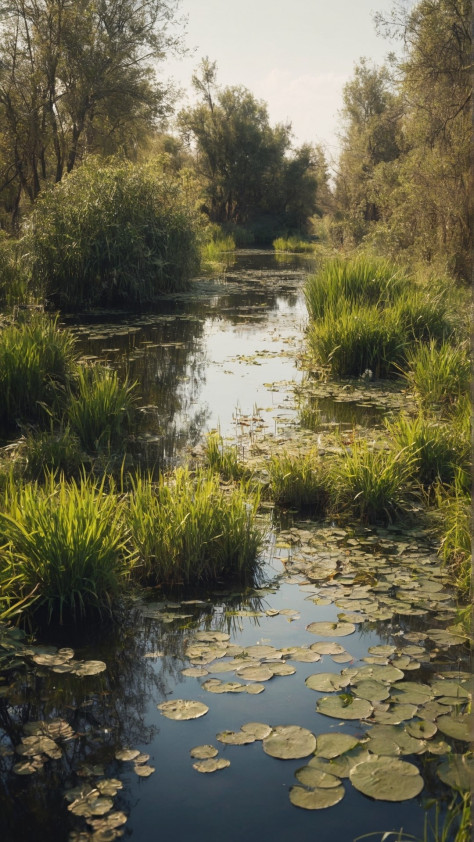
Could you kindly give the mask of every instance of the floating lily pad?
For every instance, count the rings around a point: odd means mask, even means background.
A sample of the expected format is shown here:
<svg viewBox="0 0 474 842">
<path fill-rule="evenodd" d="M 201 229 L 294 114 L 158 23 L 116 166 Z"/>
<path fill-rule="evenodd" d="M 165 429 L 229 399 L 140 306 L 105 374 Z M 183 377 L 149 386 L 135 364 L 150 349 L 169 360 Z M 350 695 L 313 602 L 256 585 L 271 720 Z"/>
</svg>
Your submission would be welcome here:
<svg viewBox="0 0 474 842">
<path fill-rule="evenodd" d="M 453 698 L 453 703 L 455 699 L 464 701 L 470 699 L 471 694 L 468 689 L 456 681 L 446 679 L 432 682 L 431 687 L 435 697 L 444 696 Z"/>
<path fill-rule="evenodd" d="M 437 774 L 442 781 L 452 788 L 462 791 L 469 791 L 472 783 L 474 768 L 474 759 L 465 755 L 457 754 L 453 754 L 437 768 Z"/>
<path fill-rule="evenodd" d="M 114 797 L 118 791 L 123 788 L 123 784 L 120 780 L 113 778 L 109 778 L 97 782 L 96 786 L 99 791 L 101 795 L 112 797 Z"/>
<path fill-rule="evenodd" d="M 349 777 L 353 786 L 364 794 L 377 800 L 383 800 L 395 802 L 411 799 L 420 793 L 424 786 L 422 778 L 416 766 L 408 762 L 388 757 L 374 757 L 353 767 L 350 773 Z"/>
<path fill-rule="evenodd" d="M 190 757 L 201 760 L 205 759 L 209 759 L 214 757 L 218 754 L 218 750 L 213 746 L 209 744 L 197 746 L 190 750 Z"/>
<path fill-rule="evenodd" d="M 391 706 L 388 711 L 375 710 L 372 719 L 379 724 L 391 724 L 395 725 L 412 719 L 420 711 L 416 705 L 396 703 Z"/>
<path fill-rule="evenodd" d="M 148 765 L 143 765 L 139 764 L 134 766 L 134 771 L 138 776 L 143 777 L 149 777 L 155 770 L 155 768 Z"/>
<path fill-rule="evenodd" d="M 269 735 L 263 741 L 263 748 L 265 752 L 271 756 L 281 759 L 296 759 L 305 757 L 313 753 L 316 746 L 316 737 L 308 730 L 299 726 L 290 725 L 288 726 L 276 726 Z"/>
<path fill-rule="evenodd" d="M 177 699 L 167 701 L 157 705 L 157 707 L 165 717 L 175 720 L 187 720 L 199 718 L 208 712 L 209 707 L 203 703 L 198 701 Z"/>
<path fill-rule="evenodd" d="M 390 695 L 390 689 L 387 685 L 372 679 L 366 679 L 359 682 L 354 686 L 358 697 L 366 699 L 373 702 L 377 701 L 381 701 L 388 698 Z"/>
<path fill-rule="evenodd" d="M 212 631 L 200 631 L 196 632 L 194 636 L 195 640 L 203 642 L 228 641 L 230 638 L 230 634 L 219 631 Z"/>
<path fill-rule="evenodd" d="M 334 655 L 341 654 L 345 651 L 343 646 L 335 642 L 328 642 L 322 641 L 310 645 L 310 649 L 321 655 Z"/>
<path fill-rule="evenodd" d="M 252 734 L 248 732 L 238 731 L 239 732 L 231 731 L 224 731 L 218 733 L 216 736 L 217 740 L 225 744 L 232 745 L 243 745 L 255 742 L 256 737 Z"/>
<path fill-rule="evenodd" d="M 95 834 L 98 834 L 97 838 L 98 842 L 105 842 L 117 837 L 117 835 L 121 835 L 121 831 L 117 834 L 113 835 L 114 830 L 126 823 L 127 819 L 126 813 L 116 811 L 101 819 L 91 819 L 87 822 L 93 829 L 95 833 L 93 838 L 94 842 L 96 838 Z"/>
<path fill-rule="evenodd" d="M 209 679 L 203 683 L 202 688 L 208 692 L 219 694 L 228 692 L 232 693 L 245 692 L 246 685 L 238 682 L 223 682 L 219 679 Z"/>
<path fill-rule="evenodd" d="M 319 622 L 315 622 L 311 623 L 306 627 L 306 631 L 320 636 L 331 637 L 341 637 L 349 635 L 355 632 L 355 626 L 353 623 L 339 622 L 326 622 L 323 621 Z"/>
<path fill-rule="evenodd" d="M 467 714 L 450 714 L 439 717 L 436 721 L 439 730 L 444 734 L 454 739 L 465 741 L 469 742 L 471 737 L 470 732 L 472 729 L 472 715 L 465 713 Z"/>
<path fill-rule="evenodd" d="M 406 730 L 409 735 L 419 739 L 431 739 L 437 732 L 437 727 L 432 721 L 419 719 L 421 720 L 409 722 L 406 726 Z"/>
<path fill-rule="evenodd" d="M 202 773 L 211 773 L 222 769 L 230 766 L 230 760 L 220 757 L 211 758 L 200 760 L 193 764 L 193 768 Z"/>
<path fill-rule="evenodd" d="M 240 730 L 251 735 L 255 737 L 256 740 L 262 740 L 270 734 L 272 730 L 271 726 L 264 723 L 254 722 L 250 722 L 242 725 Z"/>
<path fill-rule="evenodd" d="M 433 693 L 429 685 L 410 681 L 400 681 L 392 684 L 392 696 L 393 700 L 405 703 L 410 703 L 418 705 L 424 704 L 433 698 Z"/>
<path fill-rule="evenodd" d="M 95 791 L 85 798 L 76 800 L 68 806 L 68 810 L 74 814 L 86 818 L 93 816 L 102 816 L 109 812 L 113 807 L 113 801 L 109 798 L 94 794 L 98 790 L 93 790 Z"/>
<path fill-rule="evenodd" d="M 237 671 L 238 676 L 248 680 L 254 680 L 260 682 L 270 680 L 274 674 L 271 669 L 262 665 L 254 666 L 243 667 Z"/>
<path fill-rule="evenodd" d="M 106 665 L 103 661 L 97 660 L 92 660 L 79 663 L 72 671 L 74 674 L 80 677 L 90 676 L 98 674 L 106 670 Z"/>
<path fill-rule="evenodd" d="M 372 664 L 356 669 L 350 669 L 343 670 L 343 674 L 347 674 L 351 676 L 351 683 L 356 683 L 362 680 L 373 680 L 388 684 L 391 684 L 404 678 L 404 673 L 400 670 L 390 665 L 382 665 Z"/>
<path fill-rule="evenodd" d="M 345 793 L 344 787 L 341 786 L 329 789 L 308 789 L 298 786 L 294 786 L 290 788 L 289 797 L 292 804 L 303 809 L 312 810 L 324 809 L 333 806 L 341 801 Z"/>
<path fill-rule="evenodd" d="M 364 699 L 359 699 L 349 694 L 339 694 L 341 695 L 323 697 L 319 699 L 316 706 L 316 710 L 320 713 L 328 716 L 340 719 L 366 719 L 372 713 L 373 708 L 369 701 Z"/>
<path fill-rule="evenodd" d="M 422 739 L 417 739 L 406 732 L 404 725 L 389 725 L 375 724 L 368 733 L 369 740 L 368 747 L 372 753 L 384 756 L 392 756 L 423 753 L 426 749 L 426 742 Z"/>
<path fill-rule="evenodd" d="M 302 647 L 298 647 L 290 654 L 290 660 L 293 660 L 297 662 L 302 662 L 313 663 L 318 661 L 321 659 L 321 655 L 317 652 L 309 648 Z"/>
<path fill-rule="evenodd" d="M 337 777 L 328 772 L 323 771 L 314 767 L 308 765 L 299 769 L 295 772 L 295 776 L 299 782 L 308 787 L 313 788 L 332 788 L 340 785 L 340 778 Z"/>
<path fill-rule="evenodd" d="M 296 669 L 290 665 L 285 663 L 269 663 L 267 666 L 272 672 L 274 676 L 287 676 L 292 675 L 296 673 Z"/>
<path fill-rule="evenodd" d="M 350 680 L 347 676 L 341 676 L 340 674 L 330 673 L 317 673 L 307 677 L 304 682 L 310 689 L 321 692 L 328 692 L 337 691 L 347 686 Z"/>
<path fill-rule="evenodd" d="M 357 764 L 365 761 L 371 756 L 364 745 L 359 745 L 337 757 L 328 760 L 315 756 L 309 761 L 308 765 L 341 778 L 345 778 L 349 777 L 350 770 Z"/>
<path fill-rule="evenodd" d="M 330 759 L 337 757 L 354 748 L 359 744 L 359 740 L 354 736 L 342 733 L 335 732 L 333 733 L 321 734 L 316 737 L 316 744 L 315 755 L 323 758 Z"/>
<path fill-rule="evenodd" d="M 13 766 L 13 773 L 20 775 L 28 775 L 32 774 L 36 772 L 43 767 L 43 763 L 35 761 L 30 760 L 18 763 Z"/>
<path fill-rule="evenodd" d="M 190 667 L 186 668 L 181 671 L 184 676 L 191 677 L 202 677 L 208 675 L 209 671 L 202 667 L 195 666 L 197 667 Z"/>
<path fill-rule="evenodd" d="M 245 691 L 247 694 L 254 695 L 259 694 L 265 690 L 265 688 L 263 684 L 259 683 L 253 683 L 255 684 L 245 685 Z"/>
<path fill-rule="evenodd" d="M 133 749 L 122 749 L 117 751 L 115 755 L 115 759 L 122 761 L 131 761 L 136 759 L 140 754 L 139 750 Z"/>
</svg>

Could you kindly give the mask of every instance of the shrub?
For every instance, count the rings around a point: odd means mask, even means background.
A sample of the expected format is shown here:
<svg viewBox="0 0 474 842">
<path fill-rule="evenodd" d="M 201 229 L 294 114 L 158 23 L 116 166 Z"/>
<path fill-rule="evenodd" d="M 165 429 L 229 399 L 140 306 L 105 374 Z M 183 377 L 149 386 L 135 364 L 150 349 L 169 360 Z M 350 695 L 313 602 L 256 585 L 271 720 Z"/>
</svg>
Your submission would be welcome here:
<svg viewBox="0 0 474 842">
<path fill-rule="evenodd" d="M 45 420 L 50 414 L 60 410 L 65 405 L 68 389 L 74 376 L 76 365 L 76 358 L 74 340 L 69 332 L 59 329 L 57 320 L 41 314 L 35 314 L 27 321 L 14 323 L 0 330 L 0 427 L 7 430 L 13 428 L 18 420 L 32 422 Z"/>
<path fill-rule="evenodd" d="M 400 364 L 404 357 L 406 345 L 406 333 L 398 321 L 395 313 L 390 309 L 381 311 L 375 306 L 355 306 L 351 308 L 346 305 L 345 309 L 338 308 L 337 312 L 328 311 L 321 319 L 309 326 L 308 341 L 310 350 L 319 364 L 328 365 L 335 376 L 360 376 L 367 370 L 372 371 L 375 377 L 389 377 L 398 373 Z"/>
<path fill-rule="evenodd" d="M 364 439 L 355 442 L 352 448 L 341 458 L 336 460 L 332 468 L 332 479 L 335 510 L 346 511 L 363 521 L 371 523 L 379 521 L 388 522 L 406 510 L 410 488 L 410 480 L 413 470 L 413 456 L 408 449 L 398 451 L 390 450 L 372 450 Z"/>
<path fill-rule="evenodd" d="M 120 443 L 129 425 L 135 397 L 136 384 L 129 384 L 127 379 L 121 384 L 117 372 L 96 365 L 91 367 L 84 367 L 79 369 L 75 394 L 71 399 L 68 407 L 67 416 L 72 429 L 77 434 L 83 447 L 89 451 L 109 450 Z"/>
<path fill-rule="evenodd" d="M 395 300 L 402 290 L 407 287 L 408 281 L 398 268 L 386 260 L 358 256 L 349 259 L 339 258 L 327 260 L 316 274 L 308 278 L 305 288 L 306 305 L 311 319 L 321 319 L 328 313 L 334 316 L 344 310 L 349 311 L 352 307 L 367 305 L 384 305 Z"/>
<path fill-rule="evenodd" d="M 469 470 L 470 443 L 468 432 L 462 431 L 460 425 L 444 424 L 434 418 L 428 418 L 421 414 L 414 418 L 410 418 L 405 415 L 400 415 L 395 422 L 387 423 L 387 428 L 396 448 L 400 449 L 409 449 L 414 456 L 413 467 L 413 474 L 423 486 L 430 487 L 437 479 L 443 483 L 452 483 L 459 468 L 465 472 Z"/>
<path fill-rule="evenodd" d="M 419 343 L 407 353 L 407 368 L 405 376 L 413 390 L 420 404 L 424 407 L 447 409 L 455 403 L 464 395 L 468 393 L 470 387 L 471 371 L 469 356 L 465 345 L 454 346 L 444 341 L 439 347 L 433 340 L 426 344 Z"/>
<path fill-rule="evenodd" d="M 113 492 L 105 493 L 103 480 L 99 485 L 84 476 L 79 482 L 61 480 L 57 485 L 51 475 L 44 486 L 32 483 L 15 488 L 11 486 L 4 496 L 0 520 L 0 535 L 7 544 L 5 552 L 11 572 L 17 577 L 10 589 L 15 591 L 18 600 L 34 593 L 35 601 L 30 608 L 39 622 L 79 620 L 91 614 L 112 614 L 115 601 L 128 579 L 133 558 L 127 544 L 128 535 L 123 516 L 123 502 Z"/>
<path fill-rule="evenodd" d="M 268 466 L 270 477 L 270 491 L 272 498 L 277 505 L 285 507 L 310 510 L 314 515 L 321 516 L 326 512 L 329 497 L 328 486 L 328 473 L 317 453 L 293 455 L 288 453 L 280 455 L 272 455 Z"/>
<path fill-rule="evenodd" d="M 197 219 L 183 182 L 178 177 L 159 172 L 158 164 L 134 165 L 116 160 L 106 164 L 90 159 L 41 196 L 36 204 L 28 237 L 33 280 L 41 285 L 48 300 L 56 306 L 74 309 L 97 305 L 139 305 L 151 300 L 161 293 L 183 289 L 199 263 L 197 236 Z"/>
<path fill-rule="evenodd" d="M 138 550 L 141 564 L 139 571 L 142 579 L 148 582 L 165 583 L 172 585 L 216 583 L 226 579 L 246 580 L 252 578 L 257 568 L 257 559 L 262 537 L 254 522 L 254 516 L 258 502 L 258 494 L 250 495 L 245 483 L 225 493 L 220 487 L 218 477 L 207 471 L 199 471 L 194 478 L 187 468 L 178 468 L 167 480 L 162 476 L 155 486 L 149 479 L 134 478 L 129 504 L 129 523 L 134 545 Z"/>
</svg>

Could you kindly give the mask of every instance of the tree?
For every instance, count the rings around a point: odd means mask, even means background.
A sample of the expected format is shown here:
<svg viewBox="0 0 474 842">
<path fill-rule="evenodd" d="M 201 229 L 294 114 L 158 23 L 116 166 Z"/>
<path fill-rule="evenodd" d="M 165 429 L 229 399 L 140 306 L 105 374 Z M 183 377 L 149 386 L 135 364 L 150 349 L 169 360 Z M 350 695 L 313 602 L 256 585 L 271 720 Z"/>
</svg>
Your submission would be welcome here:
<svg viewBox="0 0 474 842">
<path fill-rule="evenodd" d="M 3 131 L 0 158 L 0 193 L 15 184 L 17 210 L 23 192 L 33 202 L 46 181 L 61 181 L 63 173 L 71 171 L 86 152 L 99 151 L 111 153 L 123 148 L 129 153 L 137 145 L 141 132 L 169 110 L 169 91 L 158 83 L 152 62 L 162 60 L 169 50 L 179 49 L 180 41 L 171 31 L 177 0 L 21 0 L 0 0 L 0 15 L 2 42 L 0 49 L 0 118 Z"/>
</svg>

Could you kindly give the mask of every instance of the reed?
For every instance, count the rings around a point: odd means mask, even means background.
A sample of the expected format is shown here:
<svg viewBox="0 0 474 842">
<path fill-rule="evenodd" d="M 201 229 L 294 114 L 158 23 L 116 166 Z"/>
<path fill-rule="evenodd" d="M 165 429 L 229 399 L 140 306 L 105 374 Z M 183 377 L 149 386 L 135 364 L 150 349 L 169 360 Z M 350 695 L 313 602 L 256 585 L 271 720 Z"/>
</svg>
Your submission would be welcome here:
<svg viewBox="0 0 474 842">
<path fill-rule="evenodd" d="M 226 445 L 221 435 L 217 432 L 210 432 L 206 438 L 203 461 L 205 466 L 214 472 L 218 473 L 224 481 L 234 480 L 238 480 L 242 479 L 246 472 L 245 467 L 238 455 L 237 446 Z"/>
<path fill-rule="evenodd" d="M 121 382 L 116 371 L 97 365 L 79 368 L 75 392 L 71 398 L 67 410 L 67 418 L 72 430 L 78 437 L 83 447 L 89 452 L 108 451 L 122 443 L 129 426 L 136 397 L 136 383 L 130 384 L 127 379 Z"/>
<path fill-rule="evenodd" d="M 280 455 L 272 455 L 268 467 L 270 479 L 270 494 L 276 505 L 287 508 L 294 508 L 300 510 L 307 510 L 316 516 L 323 516 L 326 512 L 328 505 L 330 493 L 328 482 L 328 471 L 316 451 L 308 454 L 294 454 L 284 453 Z"/>
<path fill-rule="evenodd" d="M 287 238 L 280 237 L 274 240 L 272 244 L 273 248 L 276 252 L 303 253 L 312 253 L 315 249 L 315 244 L 302 240 L 295 236 L 291 236 Z"/>
<path fill-rule="evenodd" d="M 447 342 L 443 342 L 439 345 L 432 339 L 428 344 L 419 343 L 408 352 L 406 368 L 404 374 L 420 405 L 425 408 L 433 408 L 437 407 L 443 410 L 448 410 L 465 395 L 469 393 L 471 378 L 471 366 L 468 351 L 465 343 L 455 346 Z"/>
<path fill-rule="evenodd" d="M 258 492 L 251 493 L 245 483 L 226 491 L 222 490 L 217 476 L 206 470 L 199 470 L 194 477 L 187 468 L 178 468 L 167 478 L 161 477 L 156 485 L 147 478 L 137 477 L 133 479 L 128 509 L 128 521 L 133 543 L 139 552 L 140 565 L 136 573 L 147 583 L 178 585 L 218 583 L 230 579 L 245 581 L 253 579 L 258 567 L 258 554 L 262 540 L 262 534 L 255 524 L 254 518 L 258 502 Z"/>
<path fill-rule="evenodd" d="M 444 564 L 450 571 L 453 583 L 461 599 L 466 599 L 470 594 L 472 569 L 471 564 L 471 500 L 470 489 L 466 482 L 466 478 L 462 472 L 458 470 L 450 486 L 443 485 L 440 481 L 435 488 L 436 509 L 434 511 L 438 529 L 441 538 L 440 549 L 440 554 Z"/>
<path fill-rule="evenodd" d="M 394 303 L 396 318 L 405 329 L 409 341 L 433 342 L 440 343 L 452 336 L 455 332 L 455 324 L 452 318 L 449 305 L 445 295 L 441 294 L 431 294 L 425 290 L 413 287 L 402 291 L 401 295 Z"/>
<path fill-rule="evenodd" d="M 452 484 L 459 469 L 467 474 L 470 467 L 470 441 L 469 430 L 459 423 L 446 424 L 434 417 L 419 413 L 414 419 L 402 414 L 394 421 L 385 423 L 393 444 L 398 450 L 407 449 L 413 454 L 413 476 L 427 489 L 438 481 L 447 484 Z"/>
<path fill-rule="evenodd" d="M 42 480 L 51 473 L 62 474 L 66 477 L 78 476 L 87 458 L 86 454 L 82 451 L 78 436 L 71 431 L 69 425 L 55 430 L 52 426 L 49 431 L 28 432 L 20 449 L 20 453 L 26 462 L 26 475 L 33 480 Z"/>
<path fill-rule="evenodd" d="M 44 421 L 54 414 L 62 411 L 66 403 L 68 391 L 75 375 L 76 365 L 76 354 L 74 340 L 70 333 L 59 328 L 57 318 L 52 318 L 41 313 L 35 313 L 27 321 L 17 321 L 4 327 L 0 333 L 0 427 L 7 430 L 13 429 L 18 422 L 35 422 Z"/>
<path fill-rule="evenodd" d="M 91 615 L 112 615 L 116 602 L 129 578 L 134 559 L 128 545 L 128 533 L 123 514 L 124 502 L 112 491 L 106 492 L 104 487 L 105 479 L 98 483 L 84 476 L 78 482 L 61 479 L 57 484 L 51 474 L 44 485 L 33 483 L 12 486 L 4 493 L 0 513 L 0 536 L 5 544 L 4 552 L 8 562 L 10 576 L 16 577 L 10 588 L 10 595 L 18 601 L 34 593 L 35 599 L 29 609 L 37 623 L 63 622 L 77 622 Z"/>
</svg>

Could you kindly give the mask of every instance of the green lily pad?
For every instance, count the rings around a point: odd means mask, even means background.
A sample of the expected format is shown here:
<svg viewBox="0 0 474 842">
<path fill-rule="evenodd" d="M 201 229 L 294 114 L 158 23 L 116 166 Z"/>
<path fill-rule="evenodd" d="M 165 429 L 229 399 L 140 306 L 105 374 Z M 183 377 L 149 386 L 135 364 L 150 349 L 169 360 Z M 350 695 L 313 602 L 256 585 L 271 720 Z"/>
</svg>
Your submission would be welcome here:
<svg viewBox="0 0 474 842">
<path fill-rule="evenodd" d="M 263 684 L 259 683 L 255 683 L 253 684 L 245 685 L 245 691 L 247 694 L 254 695 L 259 694 L 265 690 L 265 688 Z"/>
<path fill-rule="evenodd" d="M 457 754 L 453 754 L 437 768 L 437 773 L 440 779 L 449 786 L 454 789 L 462 791 L 469 791 L 472 783 L 474 768 L 474 759 L 465 755 Z"/>
<path fill-rule="evenodd" d="M 321 734 L 317 736 L 316 743 L 315 756 L 330 759 L 337 757 L 354 748 L 359 744 L 358 738 L 347 734 L 336 732 Z"/>
<path fill-rule="evenodd" d="M 155 770 L 155 768 L 148 765 L 136 764 L 135 763 L 133 771 L 140 777 L 149 777 Z"/>
<path fill-rule="evenodd" d="M 297 662 L 302 662 L 313 663 L 319 661 L 321 658 L 321 654 L 315 651 L 310 648 L 300 647 L 296 647 L 290 656 L 290 660 L 293 660 Z"/>
<path fill-rule="evenodd" d="M 198 701 L 176 699 L 167 701 L 157 705 L 157 708 L 161 711 L 163 715 L 170 719 L 177 720 L 187 720 L 199 718 L 208 712 L 209 707 L 203 703 Z"/>
<path fill-rule="evenodd" d="M 74 674 L 80 677 L 90 676 L 99 674 L 107 669 L 106 665 L 103 661 L 95 660 L 91 660 L 89 661 L 85 661 L 81 663 L 72 670 Z"/>
<path fill-rule="evenodd" d="M 377 800 L 383 800 L 395 802 L 411 799 L 420 793 L 424 785 L 423 780 L 416 766 L 408 762 L 388 757 L 374 757 L 365 762 L 355 765 L 351 771 L 349 777 L 354 787 L 364 794 Z"/>
<path fill-rule="evenodd" d="M 232 731 L 225 731 L 217 733 L 216 739 L 225 744 L 232 745 L 243 745 L 255 742 L 256 737 L 251 733 L 240 731 L 236 732 Z"/>
<path fill-rule="evenodd" d="M 420 720 L 411 722 L 406 725 L 406 730 L 409 735 L 419 739 L 431 739 L 436 733 L 438 729 L 434 722 L 428 720 L 424 720 Z"/>
<path fill-rule="evenodd" d="M 316 737 L 308 730 L 299 726 L 290 725 L 288 726 L 276 726 L 269 735 L 263 741 L 263 748 L 266 753 L 273 757 L 281 759 L 296 759 L 305 757 L 313 753 L 316 746 Z"/>
<path fill-rule="evenodd" d="M 298 786 L 294 786 L 290 788 L 289 796 L 290 802 L 295 806 L 309 810 L 313 810 L 324 809 L 333 806 L 341 801 L 345 793 L 344 787 L 341 786 L 329 789 L 308 789 Z"/>
<path fill-rule="evenodd" d="M 367 719 L 374 709 L 368 700 L 356 698 L 350 694 L 341 694 L 341 695 L 321 697 L 317 702 L 316 709 L 319 713 L 332 717 L 340 719 Z"/>
<path fill-rule="evenodd" d="M 409 735 L 403 726 L 395 725 L 385 725 L 377 724 L 372 727 L 368 733 L 369 742 L 368 747 L 371 752 L 378 755 L 387 756 L 394 756 L 410 754 L 419 754 L 424 752 L 426 748 L 424 740 L 417 739 Z"/>
<path fill-rule="evenodd" d="M 31 761 L 25 761 L 18 763 L 13 766 L 13 773 L 20 775 L 28 775 L 33 774 L 43 767 L 43 762 L 34 761 L 30 760 Z"/>
<path fill-rule="evenodd" d="M 390 695 L 390 689 L 387 685 L 372 679 L 366 679 L 358 682 L 354 687 L 358 697 L 366 699 L 373 702 L 376 701 L 381 701 L 388 698 Z"/>
<path fill-rule="evenodd" d="M 322 641 L 310 645 L 310 649 L 320 655 L 334 655 L 341 654 L 345 651 L 343 646 L 335 642 L 328 642 Z"/>
<path fill-rule="evenodd" d="M 113 801 L 109 798 L 91 793 L 91 795 L 73 802 L 68 806 L 68 810 L 74 814 L 86 818 L 86 819 L 93 816 L 102 816 L 109 812 L 113 807 Z"/>
<path fill-rule="evenodd" d="M 391 724 L 396 725 L 411 719 L 420 712 L 417 705 L 396 703 L 390 706 L 389 711 L 375 711 L 373 717 L 374 721 L 379 724 Z"/>
<path fill-rule="evenodd" d="M 340 785 L 340 778 L 316 768 L 308 765 L 299 769 L 295 772 L 295 776 L 300 783 L 307 787 L 314 788 L 332 788 Z"/>
<path fill-rule="evenodd" d="M 341 778 L 345 778 L 349 777 L 350 770 L 357 764 L 365 761 L 371 756 L 364 745 L 357 745 L 352 749 L 337 757 L 328 760 L 315 756 L 309 761 L 308 765 Z"/>
<path fill-rule="evenodd" d="M 209 759 L 214 757 L 218 754 L 218 750 L 213 746 L 209 744 L 201 745 L 195 747 L 190 750 L 190 757 L 201 760 L 205 759 Z"/>
<path fill-rule="evenodd" d="M 472 715 L 465 713 L 467 714 L 449 714 L 439 717 L 436 721 L 439 731 L 448 736 L 454 739 L 470 742 L 471 736 L 470 731 L 472 731 Z"/>
<path fill-rule="evenodd" d="M 470 699 L 471 695 L 468 689 L 456 681 L 446 679 L 432 682 L 431 687 L 435 697 L 443 696 L 453 698 L 453 704 L 455 699 L 463 701 Z"/>
<path fill-rule="evenodd" d="M 333 673 L 317 673 L 306 677 L 305 682 L 306 686 L 315 691 L 326 692 L 338 691 L 345 687 L 349 684 L 349 679 L 348 677 Z"/>
<path fill-rule="evenodd" d="M 320 636 L 331 637 L 338 637 L 347 636 L 355 632 L 355 626 L 353 623 L 339 622 L 326 622 L 323 621 L 319 622 L 315 622 L 311 623 L 306 627 L 306 631 Z"/>
<path fill-rule="evenodd" d="M 197 771 L 201 773 L 211 773 L 225 768 L 230 766 L 230 760 L 220 757 L 214 757 L 207 759 L 199 760 L 193 764 L 193 768 Z"/>
<path fill-rule="evenodd" d="M 203 689 L 209 692 L 218 694 L 225 693 L 234 693 L 245 692 L 246 685 L 238 682 L 223 682 L 219 679 L 209 679 L 202 684 Z"/>
<path fill-rule="evenodd" d="M 343 670 L 343 674 L 347 674 L 351 676 L 351 683 L 356 683 L 365 680 L 373 680 L 388 684 L 392 684 L 404 678 L 404 673 L 400 670 L 390 665 L 371 664 L 355 669 L 351 669 Z"/>
<path fill-rule="evenodd" d="M 254 722 L 250 722 L 242 725 L 240 730 L 251 735 L 255 737 L 256 740 L 262 740 L 270 734 L 272 730 L 271 726 L 264 723 Z"/>
<path fill-rule="evenodd" d="M 273 662 L 266 665 L 272 672 L 274 676 L 287 676 L 292 675 L 296 673 L 296 669 L 290 665 L 286 663 L 279 663 Z"/>
<path fill-rule="evenodd" d="M 451 746 L 442 739 L 437 739 L 435 740 L 430 740 L 427 745 L 427 750 L 430 754 L 439 755 L 445 755 L 451 752 L 452 750 Z"/>
<path fill-rule="evenodd" d="M 131 749 L 122 749 L 117 751 L 115 755 L 115 759 L 122 761 L 131 761 L 136 759 L 140 754 L 139 750 Z"/>
<path fill-rule="evenodd" d="M 123 788 L 123 784 L 120 780 L 113 778 L 109 778 L 97 782 L 96 786 L 102 796 L 114 797 L 118 791 Z"/>
<path fill-rule="evenodd" d="M 191 667 L 183 669 L 181 672 L 184 676 L 191 677 L 202 677 L 208 675 L 209 671 L 202 667 Z"/>
<path fill-rule="evenodd" d="M 260 682 L 270 680 L 274 674 L 271 669 L 262 665 L 254 666 L 243 667 L 237 671 L 237 675 L 247 680 L 252 680 Z"/>
</svg>

